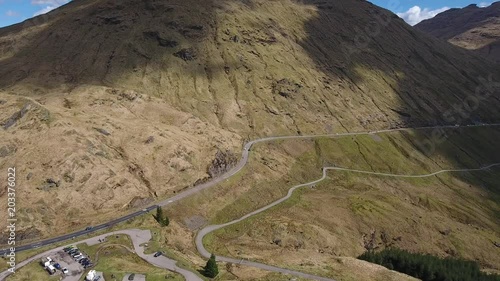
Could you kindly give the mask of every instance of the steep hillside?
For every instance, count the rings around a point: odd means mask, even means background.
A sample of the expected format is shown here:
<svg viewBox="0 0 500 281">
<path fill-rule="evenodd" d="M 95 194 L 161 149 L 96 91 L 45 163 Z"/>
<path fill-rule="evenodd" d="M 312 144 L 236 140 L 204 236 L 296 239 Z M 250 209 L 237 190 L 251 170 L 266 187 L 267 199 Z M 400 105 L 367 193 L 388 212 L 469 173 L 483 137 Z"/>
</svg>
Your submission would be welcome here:
<svg viewBox="0 0 500 281">
<path fill-rule="evenodd" d="M 480 54 L 496 62 L 500 62 L 500 2 L 496 2 L 486 8 L 480 8 L 474 4 L 461 9 L 452 9 L 444 12 L 431 19 L 423 21 L 414 27 L 435 36 L 446 40 L 455 45 L 471 50 L 475 50 Z"/>
<path fill-rule="evenodd" d="M 440 41 L 413 29 L 396 16 L 365 1 L 219 0 L 197 1 L 193 0 L 147 1 L 75 0 L 48 15 L 0 30 L 0 122 L 2 126 L 0 142 L 0 170 L 16 165 L 19 179 L 19 216 L 29 227 L 19 230 L 19 239 L 25 239 L 77 229 L 129 211 L 215 175 L 208 171 L 222 171 L 223 167 L 209 167 L 217 154 L 232 160 L 231 153 L 238 153 L 244 140 L 266 135 L 336 132 L 443 123 L 464 124 L 479 120 L 486 122 L 500 120 L 498 96 L 492 95 L 500 78 L 498 68 L 463 50 Z M 465 103 L 467 111 L 454 111 Z"/>
</svg>

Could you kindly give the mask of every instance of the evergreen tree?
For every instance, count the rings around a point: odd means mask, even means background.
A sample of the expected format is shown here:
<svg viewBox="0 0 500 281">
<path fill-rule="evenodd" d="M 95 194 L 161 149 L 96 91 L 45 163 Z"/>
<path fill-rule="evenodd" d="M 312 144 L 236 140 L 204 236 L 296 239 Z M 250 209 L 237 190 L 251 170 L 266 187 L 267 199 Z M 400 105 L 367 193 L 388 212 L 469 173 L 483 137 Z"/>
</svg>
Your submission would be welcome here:
<svg viewBox="0 0 500 281">
<path fill-rule="evenodd" d="M 156 212 L 157 210 L 155 218 L 157 222 L 161 224 L 163 220 L 163 212 L 161 207 L 159 206 L 158 205 Z"/>
<path fill-rule="evenodd" d="M 207 262 L 205 267 L 204 268 L 204 275 L 210 278 L 213 278 L 217 276 L 219 272 L 218 269 L 217 263 L 216 262 L 216 258 L 214 254 L 212 254 L 210 258 Z"/>
<path fill-rule="evenodd" d="M 450 258 L 441 258 L 426 254 L 419 254 L 397 249 L 385 249 L 379 252 L 369 251 L 361 255 L 359 259 L 378 264 L 426 281 L 500 281 L 500 276 L 493 274 L 489 275 L 481 271 L 478 263 L 474 261 L 467 261 L 462 259 Z"/>
<path fill-rule="evenodd" d="M 157 207 L 157 212 L 155 218 L 158 223 L 162 226 L 168 226 L 170 222 L 168 217 L 162 213 L 164 212 L 160 206 Z"/>
</svg>

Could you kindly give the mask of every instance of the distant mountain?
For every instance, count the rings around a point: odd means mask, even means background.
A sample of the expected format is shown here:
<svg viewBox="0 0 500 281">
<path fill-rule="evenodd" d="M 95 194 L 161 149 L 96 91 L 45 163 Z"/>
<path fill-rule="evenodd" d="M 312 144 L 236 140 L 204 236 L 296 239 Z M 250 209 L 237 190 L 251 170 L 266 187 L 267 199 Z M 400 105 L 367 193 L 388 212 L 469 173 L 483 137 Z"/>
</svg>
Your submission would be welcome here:
<svg viewBox="0 0 500 281">
<path fill-rule="evenodd" d="M 453 44 L 467 49 L 474 50 L 483 55 L 497 62 L 500 62 L 500 2 L 496 2 L 488 7 L 481 8 L 474 4 L 461 9 L 451 9 L 442 13 L 431 19 L 423 21 L 414 27 L 435 36 L 446 40 Z"/>
</svg>

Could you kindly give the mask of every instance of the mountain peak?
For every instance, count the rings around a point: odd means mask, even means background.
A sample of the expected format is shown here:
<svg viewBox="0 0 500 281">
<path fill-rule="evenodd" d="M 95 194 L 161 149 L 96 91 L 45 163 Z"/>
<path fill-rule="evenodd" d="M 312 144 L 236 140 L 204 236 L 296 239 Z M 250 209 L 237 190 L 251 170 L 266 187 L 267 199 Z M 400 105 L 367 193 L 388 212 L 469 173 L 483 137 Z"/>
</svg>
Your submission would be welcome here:
<svg viewBox="0 0 500 281">
<path fill-rule="evenodd" d="M 436 37 L 447 40 L 451 43 L 467 49 L 476 50 L 480 54 L 494 61 L 500 61 L 500 50 L 498 49 L 500 37 L 500 2 L 496 2 L 486 7 L 478 7 L 475 3 L 464 8 L 450 10 L 439 14 L 435 17 L 419 23 L 415 27 Z"/>
</svg>

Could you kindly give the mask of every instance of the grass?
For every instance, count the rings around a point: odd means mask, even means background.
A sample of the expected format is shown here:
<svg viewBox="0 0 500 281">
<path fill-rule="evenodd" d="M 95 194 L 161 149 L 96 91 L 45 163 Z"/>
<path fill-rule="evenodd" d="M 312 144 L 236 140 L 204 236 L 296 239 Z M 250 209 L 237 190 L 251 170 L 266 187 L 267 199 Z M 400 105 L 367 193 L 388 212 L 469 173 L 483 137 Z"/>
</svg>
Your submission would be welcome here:
<svg viewBox="0 0 500 281">
<path fill-rule="evenodd" d="M 303 229 L 318 227 L 336 235 L 336 239 L 345 240 L 346 247 L 352 245 L 350 241 L 361 235 L 357 229 L 343 233 L 337 229 L 347 222 L 334 222 L 316 217 L 328 214 L 328 209 L 349 210 L 349 217 L 340 216 L 355 228 L 389 231 L 395 240 L 402 235 L 409 240 L 419 241 L 414 244 L 410 241 L 396 242 L 410 249 L 441 255 L 451 248 L 456 254 L 472 259 L 480 259 L 485 268 L 499 268 L 500 260 L 491 255 L 487 257 L 483 253 L 490 253 L 491 242 L 498 240 L 498 203 L 498 168 L 488 171 L 457 173 L 447 173 L 425 178 L 393 178 L 363 175 L 352 172 L 329 171 L 329 179 L 312 190 L 304 189 L 297 192 L 286 202 L 237 224 L 229 226 L 206 236 L 204 242 L 209 251 L 238 258 L 253 252 L 252 259 L 280 265 L 269 253 L 284 249 L 269 250 L 263 241 L 270 243 L 276 230 L 273 226 L 280 222 L 297 223 Z M 488 142 L 499 134 L 497 129 L 487 128 L 466 128 L 453 131 L 447 142 L 441 143 L 433 155 L 414 154 L 415 146 L 410 140 L 427 137 L 427 131 L 395 133 L 380 135 L 381 141 L 376 141 L 370 136 L 350 138 L 321 138 L 314 141 L 314 149 L 308 149 L 287 166 L 282 167 L 294 176 L 286 175 L 274 182 L 263 180 L 251 183 L 247 177 L 240 186 L 248 184 L 253 187 L 236 199 L 227 199 L 235 203 L 227 205 L 215 214 L 213 222 L 221 223 L 229 221 L 245 213 L 242 209 L 253 210 L 278 198 L 297 182 L 305 182 L 318 178 L 315 172 L 323 165 L 330 165 L 400 174 L 424 174 L 448 168 L 477 168 L 500 160 L 494 145 Z M 260 150 L 254 150 L 252 161 L 259 160 L 263 154 L 269 155 L 272 149 L 281 150 L 272 144 L 263 144 Z M 448 242 L 439 242 L 434 238 L 421 240 L 423 235 L 442 236 L 441 231 L 454 226 L 457 230 L 443 239 Z M 259 172 L 258 163 L 250 162 L 247 169 Z M 358 244 L 349 254 L 355 256 L 361 249 Z M 412 223 L 417 224 L 420 230 L 410 231 Z M 449 159 L 443 155 L 456 154 L 456 159 Z M 320 241 L 326 237 L 311 237 L 313 241 Z M 269 192 L 271 188 L 282 192 Z M 303 178 L 294 182 L 290 179 Z M 305 173 L 297 175 L 296 170 Z M 330 206 L 338 203 L 338 208 Z M 325 201 L 320 203 L 312 199 Z"/>
<path fill-rule="evenodd" d="M 163 269 L 157 268 L 149 264 L 136 255 L 123 248 L 117 247 L 110 247 L 103 251 L 99 255 L 99 259 L 95 267 L 95 270 L 104 272 L 104 280 L 117 281 L 121 281 L 126 274 L 134 273 L 139 274 L 145 274 L 148 281 L 169 280 L 185 280 L 179 274 L 175 274 Z"/>
<path fill-rule="evenodd" d="M 206 247 L 218 254 L 234 255 L 234 242 L 238 241 L 246 253 L 260 253 L 262 261 L 269 261 L 264 247 L 261 253 L 259 244 L 247 244 L 249 237 L 269 241 L 265 233 L 273 233 L 273 224 L 295 222 L 298 228 L 319 228 L 342 239 L 345 245 L 344 254 L 354 256 L 361 250 L 360 245 L 353 242 L 360 232 L 383 228 L 396 238 L 400 232 L 409 239 L 419 239 L 421 234 L 429 231 L 438 232 L 445 222 L 462 230 L 452 235 L 445 247 L 453 247 L 461 254 L 473 245 L 478 249 L 469 252 L 473 259 L 481 249 L 486 252 L 486 242 L 470 243 L 474 237 L 492 241 L 497 238 L 490 230 L 498 227 L 498 219 L 494 219 L 498 204 L 497 174 L 488 172 L 444 174 L 435 177 L 399 179 L 362 175 L 352 172 L 329 171 L 329 180 L 317 185 L 312 191 L 304 188 L 295 192 L 288 201 L 238 224 L 225 228 L 205 237 Z M 370 136 L 334 138 L 321 138 L 313 140 L 289 140 L 276 143 L 262 143 L 253 148 L 248 166 L 235 176 L 217 186 L 190 197 L 165 209 L 172 220 L 179 222 L 195 214 L 200 214 L 211 219 L 210 223 L 218 223 L 232 220 L 284 196 L 291 186 L 319 178 L 322 166 L 329 165 L 401 174 L 422 174 L 452 167 L 466 167 L 475 168 L 482 166 L 477 157 L 485 157 L 482 163 L 493 163 L 497 154 L 489 144 L 486 135 L 497 136 L 497 130 L 486 128 L 460 128 L 460 134 L 452 135 L 449 142 L 440 144 L 440 150 L 431 156 L 416 153 L 412 140 L 426 137 L 427 132 L 399 132 L 380 135 L 378 140 Z M 180 261 L 179 265 L 195 272 L 199 267 L 174 248 L 168 237 L 176 234 L 160 229 L 149 214 L 122 224 L 114 229 L 135 227 L 153 229 L 154 236 L 146 251 L 151 253 L 162 249 L 169 257 Z M 472 156 L 463 146 L 483 140 L 487 143 Z M 436 251 L 435 241 L 426 241 L 416 249 L 422 251 Z M 412 234 L 406 232 L 412 220 L 423 228 L 422 233 Z M 342 221 L 324 217 L 328 212 L 341 213 Z M 463 161 L 459 163 L 444 157 L 443 153 L 454 154 Z M 312 240 L 316 244 L 323 239 L 334 239 L 313 233 Z M 485 229 L 478 232 L 467 226 L 459 228 L 463 225 L 476 225 Z M 184 249 L 195 252 L 193 244 L 183 244 Z M 404 241 L 406 247 L 412 247 L 409 241 Z M 478 191 L 476 185 L 482 185 L 482 189 Z M 488 266 L 494 266 L 495 259 Z"/>
<path fill-rule="evenodd" d="M 15 274 L 13 274 L 6 278 L 6 281 L 33 281 L 37 280 L 52 281 L 60 280 L 58 276 L 50 276 L 44 268 L 44 267 L 39 264 L 37 260 L 17 270 Z"/>
</svg>

